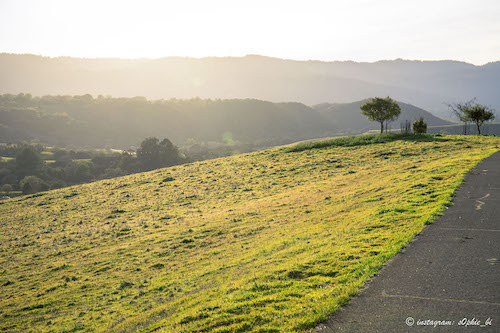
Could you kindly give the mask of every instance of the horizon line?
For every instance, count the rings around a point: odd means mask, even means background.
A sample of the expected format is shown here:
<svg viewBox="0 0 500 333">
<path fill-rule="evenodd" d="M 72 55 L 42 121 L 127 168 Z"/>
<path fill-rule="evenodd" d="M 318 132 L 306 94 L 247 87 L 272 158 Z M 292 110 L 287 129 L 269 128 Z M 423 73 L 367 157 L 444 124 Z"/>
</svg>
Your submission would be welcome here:
<svg viewBox="0 0 500 333">
<path fill-rule="evenodd" d="M 339 63 L 361 63 L 373 64 L 381 62 L 394 62 L 398 61 L 409 62 L 455 62 L 467 64 L 479 67 L 489 64 L 500 62 L 500 59 L 496 60 L 492 60 L 481 64 L 477 64 L 466 61 L 447 58 L 448 59 L 414 59 L 404 58 L 382 59 L 371 61 L 360 61 L 348 59 L 327 60 L 321 59 L 304 59 L 284 58 L 273 56 L 258 54 L 232 55 L 222 56 L 212 55 L 214 56 L 193 56 L 171 55 L 156 57 L 127 57 L 107 56 L 87 57 L 68 55 L 48 55 L 32 53 L 26 53 L 6 52 L 2 51 L 0 55 L 8 55 L 31 56 L 53 59 L 69 58 L 87 60 L 158 60 L 171 58 L 190 59 L 200 60 L 207 59 L 245 58 L 256 57 L 288 61 L 305 62 Z"/>
</svg>

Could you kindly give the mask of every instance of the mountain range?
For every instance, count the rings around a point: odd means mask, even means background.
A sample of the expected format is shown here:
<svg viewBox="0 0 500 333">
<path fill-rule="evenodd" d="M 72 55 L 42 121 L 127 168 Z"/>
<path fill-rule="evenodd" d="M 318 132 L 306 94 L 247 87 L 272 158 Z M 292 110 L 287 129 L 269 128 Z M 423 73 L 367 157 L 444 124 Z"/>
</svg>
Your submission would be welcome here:
<svg viewBox="0 0 500 333">
<path fill-rule="evenodd" d="M 361 63 L 349 61 L 297 61 L 253 55 L 242 57 L 219 57 L 197 58 L 169 57 L 157 59 L 86 59 L 66 57 L 52 58 L 34 55 L 2 54 L 0 56 L 0 92 L 7 93 L 29 92 L 34 95 L 61 94 L 65 95 L 88 94 L 121 97 L 143 96 L 150 99 L 188 98 L 237 99 L 249 98 L 279 102 L 296 102 L 312 105 L 323 103 L 349 103 L 376 96 L 389 96 L 400 101 L 421 107 L 442 118 L 452 118 L 447 105 L 451 103 L 464 102 L 476 97 L 479 102 L 500 110 L 500 95 L 497 90 L 500 85 L 500 61 L 479 66 L 457 61 L 431 61 L 387 60 L 370 63 Z"/>
</svg>

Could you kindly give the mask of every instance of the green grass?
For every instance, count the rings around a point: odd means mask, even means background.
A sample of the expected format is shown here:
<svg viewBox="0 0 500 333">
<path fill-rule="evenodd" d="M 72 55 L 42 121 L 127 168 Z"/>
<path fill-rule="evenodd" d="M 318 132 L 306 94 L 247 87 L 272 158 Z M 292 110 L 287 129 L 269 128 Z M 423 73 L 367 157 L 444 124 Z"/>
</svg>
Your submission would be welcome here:
<svg viewBox="0 0 500 333">
<path fill-rule="evenodd" d="M 50 151 L 43 151 L 41 152 L 40 153 L 40 154 L 42 158 L 42 159 L 47 160 L 52 160 L 52 159 L 54 155 L 54 153 Z"/>
<path fill-rule="evenodd" d="M 399 140 L 406 140 L 414 142 L 417 141 L 421 142 L 426 141 L 445 141 L 449 139 L 443 139 L 438 136 L 423 134 L 418 135 L 387 133 L 382 135 L 376 134 L 369 134 L 357 136 L 351 136 L 335 138 L 328 140 L 313 142 L 306 142 L 295 145 L 289 148 L 289 151 L 296 152 L 317 148 L 334 147 L 350 147 L 383 143 Z"/>
<path fill-rule="evenodd" d="M 187 332 L 307 332 L 346 303 L 375 272 L 448 206 L 465 173 L 482 159 L 499 150 L 500 139 L 494 137 L 434 136 L 386 136 L 362 139 L 346 138 L 271 150 L 184 165 L 7 200 L 0 203 L 0 329 L 6 331 L 40 332 L 98 331 Z"/>
<path fill-rule="evenodd" d="M 74 159 L 71 161 L 78 163 L 87 163 L 92 161 L 92 159 L 88 158 L 86 159 Z"/>
<path fill-rule="evenodd" d="M 56 162 L 56 160 L 50 159 L 53 157 L 53 153 L 44 151 L 44 152 L 41 153 L 42 157 L 43 158 L 45 163 L 51 164 Z M 92 159 L 73 159 L 72 161 L 76 163 L 86 163 L 91 162 Z M 15 159 L 14 157 L 0 157 L 0 160 L 7 161 Z"/>
</svg>

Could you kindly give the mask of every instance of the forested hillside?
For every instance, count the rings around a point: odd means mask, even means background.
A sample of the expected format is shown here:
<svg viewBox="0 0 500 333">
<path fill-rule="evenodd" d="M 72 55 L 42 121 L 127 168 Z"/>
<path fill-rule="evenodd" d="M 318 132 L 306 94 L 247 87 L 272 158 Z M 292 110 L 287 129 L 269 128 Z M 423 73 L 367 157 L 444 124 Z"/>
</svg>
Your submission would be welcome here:
<svg viewBox="0 0 500 333">
<path fill-rule="evenodd" d="M 132 98 L 107 98 L 100 96 L 94 99 L 91 95 L 75 96 L 48 96 L 33 99 L 30 95 L 12 96 L 3 95 L 0 102 L 0 123 L 3 128 L 0 140 L 6 142 L 18 141 L 29 138 L 59 145 L 73 144 L 79 146 L 108 146 L 126 149 L 148 136 L 167 137 L 176 143 L 183 143 L 191 139 L 204 142 L 213 141 L 267 142 L 282 139 L 303 139 L 333 134 L 331 124 L 325 122 L 321 115 L 305 105 L 297 103 L 274 103 L 256 100 L 203 100 L 199 99 L 183 100 L 165 100 L 149 101 L 142 97 Z"/>
<path fill-rule="evenodd" d="M 369 122 L 361 116 L 359 107 L 362 101 L 344 106 L 340 105 L 322 106 L 315 109 L 300 103 L 275 103 L 251 99 L 217 100 L 192 99 L 186 100 L 148 100 L 143 97 L 128 98 L 94 97 L 88 94 L 79 96 L 53 96 L 33 97 L 29 94 L 9 95 L 0 95 L 0 142 L 16 142 L 37 140 L 42 143 L 63 147 L 67 146 L 129 149 L 148 137 L 168 138 L 177 145 L 192 145 L 198 143 L 216 142 L 230 144 L 237 142 L 251 144 L 255 147 L 273 146 L 311 138 L 360 133 L 366 130 L 378 128 L 378 124 Z M 449 123 L 421 109 L 402 103 L 403 115 L 399 118 L 411 120 L 422 115 L 427 119 L 429 125 L 445 125 Z M 393 126 L 399 126 L 399 119 Z"/>
</svg>

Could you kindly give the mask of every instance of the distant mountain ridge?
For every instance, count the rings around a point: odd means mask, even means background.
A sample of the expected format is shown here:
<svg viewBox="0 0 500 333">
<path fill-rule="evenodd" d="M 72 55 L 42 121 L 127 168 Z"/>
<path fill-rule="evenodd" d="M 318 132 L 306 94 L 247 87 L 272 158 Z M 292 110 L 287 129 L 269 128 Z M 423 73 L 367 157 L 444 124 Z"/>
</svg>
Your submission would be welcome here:
<svg viewBox="0 0 500 333">
<path fill-rule="evenodd" d="M 0 57 L 0 92 L 7 93 L 29 92 L 35 95 L 80 94 L 107 95 L 128 97 L 144 96 L 150 99 L 188 98 L 237 99 L 251 98 L 276 102 L 294 101 L 310 105 L 332 101 L 346 103 L 362 100 L 370 96 L 388 96 L 406 103 L 420 106 L 441 117 L 451 117 L 447 103 L 466 101 L 475 97 L 482 103 L 500 110 L 500 95 L 497 91 L 500 84 L 500 61 L 479 66 L 457 61 L 432 61 L 386 60 L 373 63 L 308 61 L 287 60 L 254 55 L 242 57 L 222 57 L 193 58 L 171 57 L 156 59 L 84 59 L 67 57 L 51 58 L 33 55 L 19 55 L 2 53 Z"/>
</svg>

